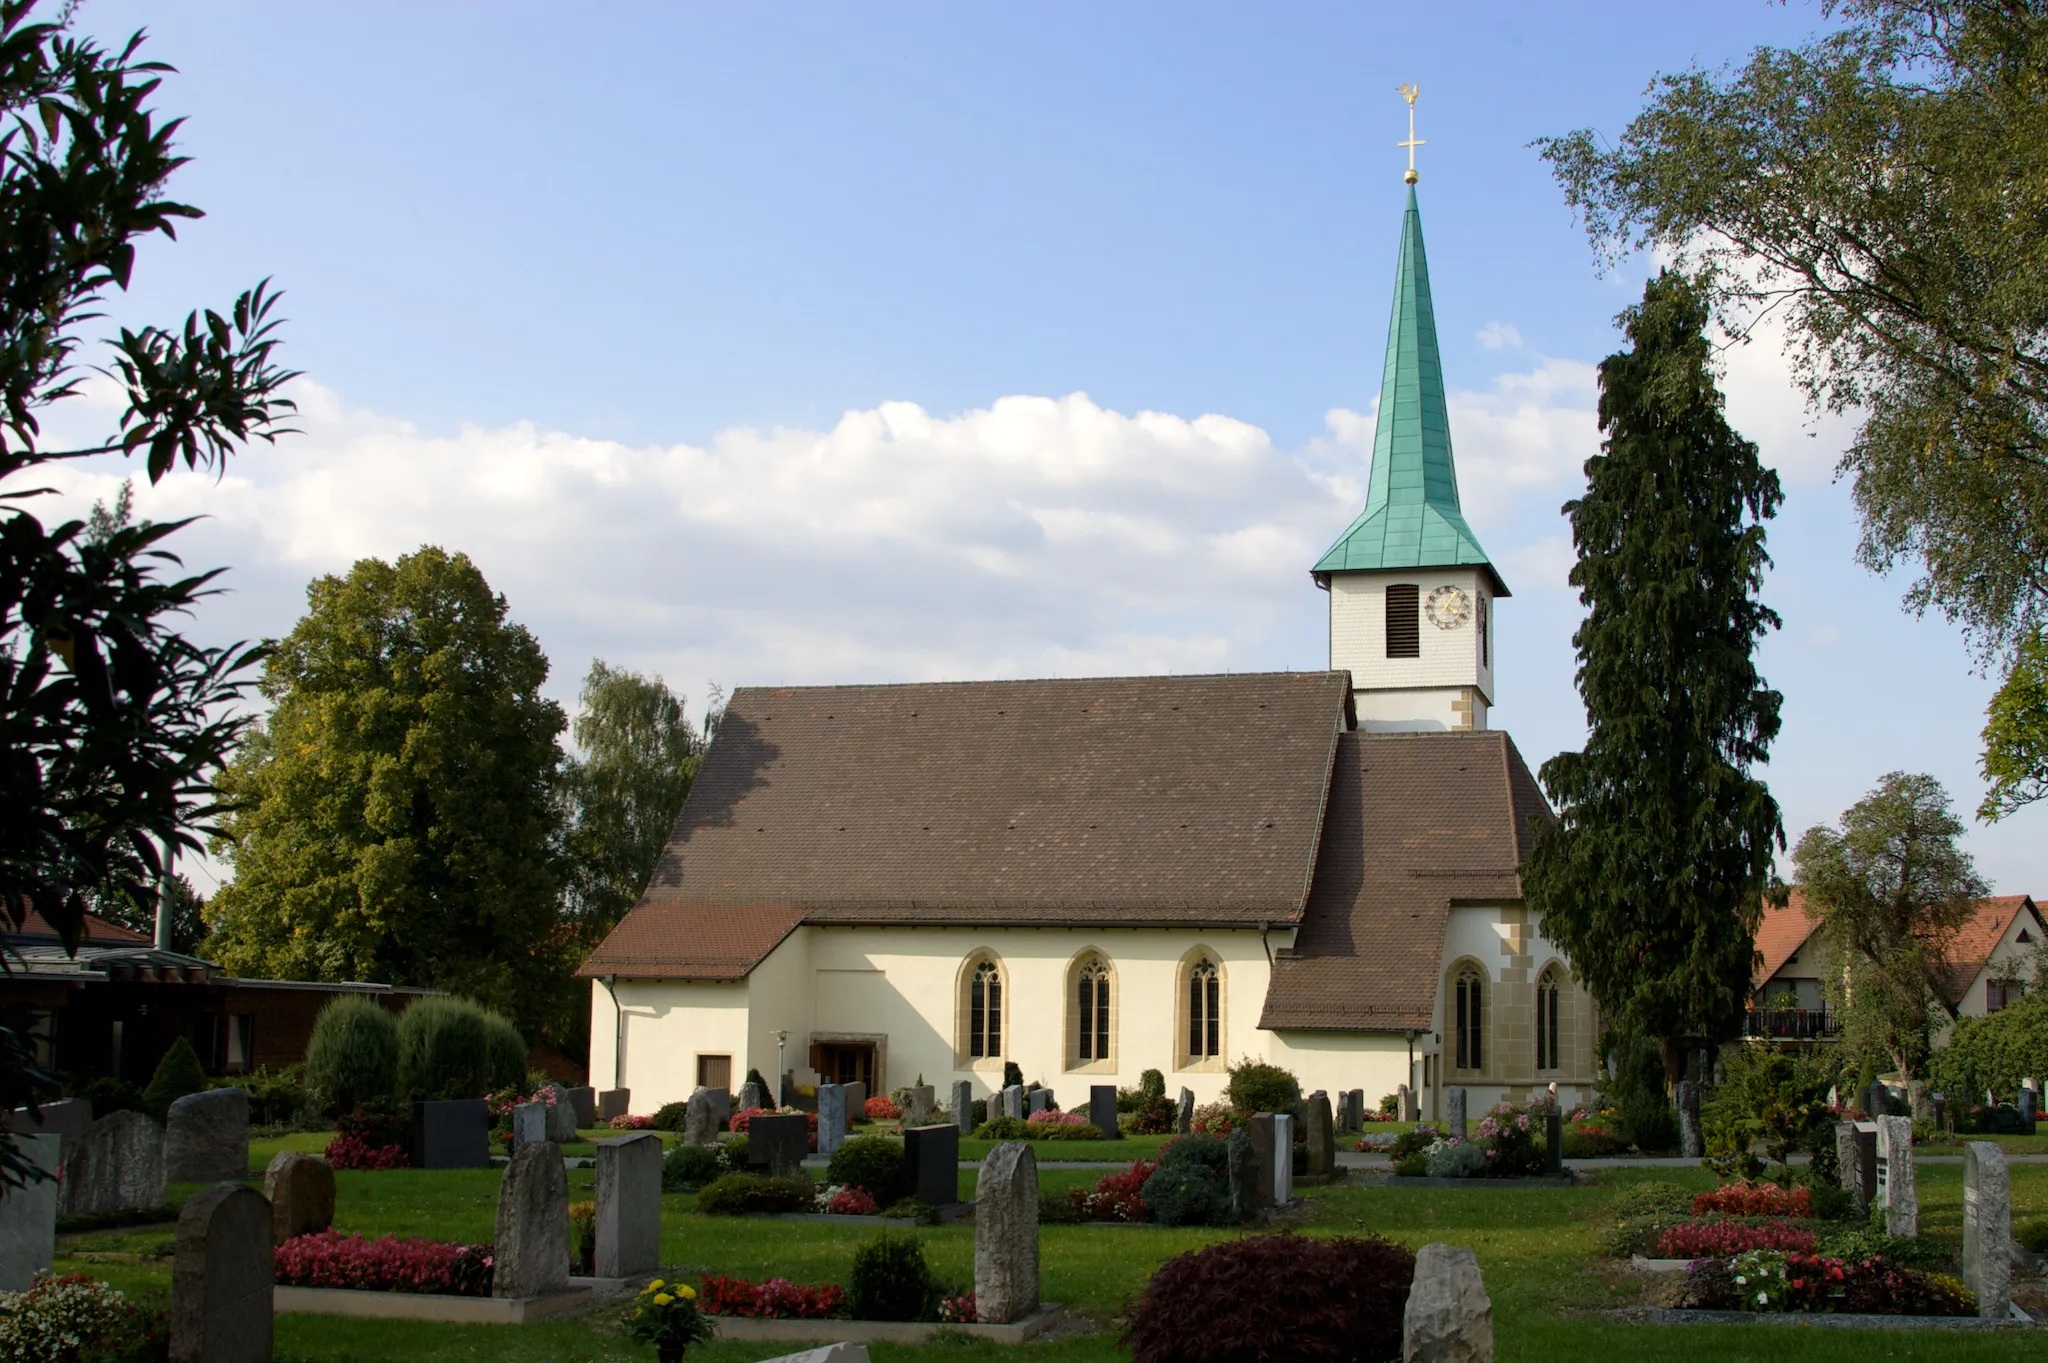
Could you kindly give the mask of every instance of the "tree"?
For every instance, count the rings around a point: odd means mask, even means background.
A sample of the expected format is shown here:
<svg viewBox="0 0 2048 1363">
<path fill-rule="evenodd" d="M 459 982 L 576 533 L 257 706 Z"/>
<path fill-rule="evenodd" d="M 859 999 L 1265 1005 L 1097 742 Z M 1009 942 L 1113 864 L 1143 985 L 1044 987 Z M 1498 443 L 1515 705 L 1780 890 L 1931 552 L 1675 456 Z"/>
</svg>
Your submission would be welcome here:
<svg viewBox="0 0 2048 1363">
<path fill-rule="evenodd" d="M 219 470 L 242 442 L 279 436 L 292 404 L 278 394 L 293 375 L 276 364 L 275 296 L 263 284 L 241 295 L 227 313 L 191 313 L 180 328 L 122 329 L 102 370 L 122 389 L 122 411 L 104 440 L 68 448 L 43 443 L 41 416 L 78 391 L 80 327 L 98 315 L 108 291 L 129 288 L 141 239 L 175 236 L 174 223 L 201 213 L 165 196 L 166 185 L 185 160 L 172 150 L 177 121 L 159 124 L 149 104 L 167 67 L 138 59 L 140 34 L 116 52 L 66 34 L 67 5 L 49 22 L 33 22 L 33 0 L 0 0 L 0 373 L 0 915 L 18 925 L 32 906 L 75 950 L 92 896 L 109 890 L 142 896 L 160 872 L 161 848 L 197 850 L 212 812 L 209 777 L 243 726 L 235 710 L 254 651 L 199 648 L 179 634 L 175 620 L 211 592 L 212 572 L 187 576 L 164 544 L 185 522 L 109 526 L 98 536 L 78 519 L 47 526 L 28 506 L 43 489 L 29 479 L 53 461 L 108 454 L 142 455 L 152 482 L 182 463 Z M 17 1035 L 0 1026 L 0 1109 L 31 1100 L 42 1089 Z M 0 1185 L 35 1177 L 8 1135 L 0 1132 Z"/>
<path fill-rule="evenodd" d="M 1840 467 L 1851 476 L 1864 530 L 1859 557 L 1878 571 L 1915 558 L 1924 571 L 1907 596 L 1915 611 L 1934 607 L 1967 626 L 1986 658 L 2006 650 L 2038 622 L 2048 601 L 2048 269 L 2048 214 L 2041 213 L 2040 186 L 2048 181 L 2048 134 L 2039 93 L 2048 74 L 2048 9 L 2034 0 L 1840 0 L 1825 7 L 1848 18 L 1840 29 L 1794 50 L 1763 48 L 1725 79 L 1697 69 L 1657 78 L 1649 104 L 1610 148 L 1588 129 L 1538 142 L 1605 259 L 1650 244 L 1710 273 L 1737 326 L 1769 309 L 1785 320 L 1797 378 L 1816 407 L 1861 414 L 1861 426 Z"/>
<path fill-rule="evenodd" d="M 105 893 L 95 897 L 93 911 L 106 920 L 153 937 L 157 914 L 156 896 L 167 889 L 171 903 L 171 950 L 186 954 L 197 952 L 208 937 L 209 929 L 205 920 L 206 900 L 198 894 L 187 877 L 174 872 L 149 898 L 137 901 L 119 893 Z"/>
<path fill-rule="evenodd" d="M 581 708 L 571 732 L 581 754 L 564 763 L 560 784 L 566 863 L 565 913 L 588 941 L 595 942 L 638 900 L 667 841 L 702 756 L 702 744 L 687 719 L 682 703 L 661 680 L 613 668 L 596 659 L 582 687 Z"/>
<path fill-rule="evenodd" d="M 1809 915 L 1818 919 L 1820 935 L 1843 974 L 1830 980 L 1831 1003 L 1843 1011 L 1847 1043 L 1888 1053 L 1897 1072 L 1908 1079 L 1925 1072 L 1934 1021 L 1946 1011 L 1942 989 L 1954 934 L 1972 914 L 1972 901 L 1989 893 L 1968 855 L 1955 844 L 1965 828 L 1951 811 L 1946 790 L 1931 776 L 1892 772 L 1842 816 L 1840 830 L 1821 825 L 1805 832 L 1792 855 Z"/>
<path fill-rule="evenodd" d="M 428 546 L 393 563 L 364 558 L 345 577 L 321 576 L 308 589 L 309 610 L 266 662 L 260 689 L 275 707 L 220 778 L 220 794 L 233 810 L 216 845 L 235 872 L 210 903 L 214 955 L 239 972 L 309 980 L 373 979 L 443 988 L 478 999 L 538 1027 L 558 1026 L 565 1015 L 570 943 L 558 925 L 553 781 L 564 714 L 540 693 L 548 663 L 528 630 L 507 620 L 507 607 L 466 556 Z"/>
<path fill-rule="evenodd" d="M 1610 1019 L 1623 1031 L 1657 1039 L 1668 1080 L 1682 1077 L 1685 1038 L 1717 1041 L 1737 1034 L 1749 988 L 1754 935 L 1782 832 L 1777 806 L 1750 768 L 1764 760 L 1779 726 L 1780 695 L 1766 688 L 1753 663 L 1754 643 L 1779 620 L 1757 597 L 1768 562 L 1763 524 L 1781 503 L 1779 481 L 1726 421 L 1710 364 L 1706 304 L 1690 280 L 1665 270 L 1620 319 L 1632 348 L 1607 357 L 1599 371 L 1603 451 L 1586 462 L 1586 494 L 1565 506 L 1579 557 L 1570 577 L 1588 613 L 1576 633 L 1577 682 L 1590 726 L 1585 750 L 1558 754 L 1539 771 L 1560 818 L 1540 833 L 1522 878 L 1528 901 Z"/>
<path fill-rule="evenodd" d="M 1982 734 L 1984 746 L 1981 771 L 1989 786 L 1978 811 L 1978 818 L 1993 823 L 2026 805 L 2048 797 L 2048 641 L 2038 628 L 2016 646 L 2005 680 L 1987 708 L 1987 723 Z"/>
</svg>

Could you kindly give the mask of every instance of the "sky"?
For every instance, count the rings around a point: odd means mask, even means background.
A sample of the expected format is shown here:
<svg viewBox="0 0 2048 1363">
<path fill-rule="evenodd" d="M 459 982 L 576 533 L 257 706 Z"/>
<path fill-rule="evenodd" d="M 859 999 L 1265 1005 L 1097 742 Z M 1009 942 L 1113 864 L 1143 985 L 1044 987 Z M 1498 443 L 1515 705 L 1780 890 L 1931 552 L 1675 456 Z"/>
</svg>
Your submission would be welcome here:
<svg viewBox="0 0 2048 1363">
<path fill-rule="evenodd" d="M 1658 72 L 1737 61 L 1755 45 L 1798 42 L 1822 22 L 1810 3 L 821 5 L 85 3 L 78 27 L 113 42 L 147 25 L 147 54 L 176 66 L 157 98 L 191 160 L 169 188 L 208 216 L 145 248 L 103 327 L 174 321 L 270 277 L 285 293 L 285 360 L 300 371 L 301 433 L 239 453 L 223 476 L 176 474 L 137 495 L 141 515 L 205 517 L 176 541 L 190 565 L 231 569 L 192 627 L 211 642 L 286 634 L 311 578 L 431 543 L 470 555 L 551 657 L 550 693 L 571 707 L 591 659 L 662 675 L 701 714 L 710 686 L 1293 669 L 1327 666 L 1326 603 L 1308 568 L 1362 506 L 1404 193 L 1402 81 L 1419 83 L 1420 193 L 1465 511 L 1514 595 L 1497 613 L 1499 680 L 1493 716 L 1533 765 L 1584 740 L 1573 675 L 1569 529 L 1560 512 L 1596 447 L 1594 371 L 1651 263 L 1603 277 L 1531 140 L 1586 127 L 1617 135 Z M 1903 610 L 1908 573 L 1882 580 L 1855 564 L 1855 510 L 1832 470 L 1852 426 L 1807 416 L 1772 337 L 1725 354 L 1729 417 L 1786 480 L 1766 598 L 1785 618 L 1760 663 L 1787 701 L 1768 778 L 1794 841 L 1897 769 L 1934 773 L 1966 812 L 1981 798 L 1977 741 L 1991 689 L 1954 627 Z M 2048 893 L 2048 809 L 1968 833 L 1980 869 L 2000 892 Z M 111 495 L 128 469 L 103 459 L 53 479 L 74 509 Z M 100 390 L 70 404 L 59 425 L 99 430 L 115 413 Z"/>
</svg>

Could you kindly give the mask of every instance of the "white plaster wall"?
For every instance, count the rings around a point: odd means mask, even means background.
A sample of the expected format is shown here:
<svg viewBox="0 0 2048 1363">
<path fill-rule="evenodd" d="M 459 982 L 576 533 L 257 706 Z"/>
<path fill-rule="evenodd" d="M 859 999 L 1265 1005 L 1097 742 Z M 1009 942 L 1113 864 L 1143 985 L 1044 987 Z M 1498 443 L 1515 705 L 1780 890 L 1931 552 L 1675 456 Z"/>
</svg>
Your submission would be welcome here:
<svg viewBox="0 0 2048 1363">
<path fill-rule="evenodd" d="M 1988 1007 L 1988 984 L 1994 979 L 2016 978 L 2031 983 L 2037 958 L 2046 935 L 2042 922 L 2023 908 L 2007 927 L 1999 943 L 1988 956 L 1986 965 L 1968 987 L 1958 1005 L 1958 1016 L 1985 1017 Z M 2019 940 L 2023 930 L 2031 940 L 2026 943 Z"/>
<path fill-rule="evenodd" d="M 1491 594 L 1484 573 L 1471 567 L 1406 571 L 1336 573 L 1330 576 L 1329 601 L 1330 668 L 1350 670 L 1356 691 L 1448 689 L 1475 686 L 1489 706 L 1493 701 L 1496 657 L 1490 650 L 1487 665 L 1482 665 L 1477 625 L 1479 596 Z M 1385 643 L 1385 587 L 1391 583 L 1416 583 L 1423 606 L 1419 658 L 1387 658 Z M 1441 630 L 1429 621 L 1425 607 L 1431 590 L 1444 585 L 1460 586 L 1474 602 L 1470 617 L 1455 630 Z M 1488 600 L 1489 621 L 1500 603 Z"/>
<path fill-rule="evenodd" d="M 779 1084 L 783 1068 L 808 1072 L 808 1035 L 813 1026 L 814 994 L 811 985 L 811 947 L 816 929 L 800 926 L 781 942 L 751 973 L 748 980 L 748 1023 L 744 1063 L 736 1062 L 733 1080 L 735 1093 L 744 1081 L 747 1068 L 757 1068 L 771 1085 Z M 777 1032 L 787 1033 L 787 1047 L 778 1045 Z"/>
<path fill-rule="evenodd" d="M 1359 729 L 1369 732 L 1448 731 L 1487 728 L 1488 707 L 1483 699 L 1476 701 L 1469 719 L 1456 708 L 1456 703 L 1471 693 L 1467 688 L 1452 689 L 1380 691 L 1354 691 L 1354 705 Z"/>
<path fill-rule="evenodd" d="M 1817 931 L 1806 940 L 1795 954 L 1795 959 L 1786 961 L 1764 984 L 1757 992 L 1758 1001 L 1768 1000 L 1777 990 L 1789 985 L 1795 998 L 1794 1007 L 1815 1008 L 1825 1006 L 1827 980 L 1835 973 L 1831 953 Z"/>
<path fill-rule="evenodd" d="M 1468 1089 L 1468 1112 L 1475 1116 L 1500 1101 L 1522 1101 L 1555 1080 L 1561 1099 L 1567 1106 L 1592 1099 L 1597 1078 L 1596 1013 L 1592 999 L 1572 976 L 1564 1006 L 1570 1027 L 1561 1029 L 1562 1066 L 1556 1071 L 1537 1071 L 1535 1064 L 1534 984 L 1549 964 L 1561 963 L 1569 975 L 1569 960 L 1541 934 L 1540 921 L 1519 904 L 1453 907 L 1438 972 L 1439 986 L 1434 1031 L 1417 1042 L 1418 1083 L 1424 1048 L 1437 1057 L 1428 1108 L 1440 1113 L 1441 1089 L 1455 1085 Z M 1445 1062 L 1455 1060 L 1455 1040 L 1447 1035 L 1456 1008 L 1446 981 L 1452 963 L 1468 959 L 1485 973 L 1488 1011 L 1482 1069 L 1475 1074 L 1446 1073 Z"/>
<path fill-rule="evenodd" d="M 695 1086 L 697 1056 L 716 1053 L 733 1057 L 733 1084 L 743 1081 L 748 1052 L 748 984 L 647 980 L 618 980 L 614 986 L 624 1018 L 625 1054 L 621 1069 L 634 1113 L 649 1114 L 664 1103 L 686 1099 Z M 616 1013 L 603 982 L 592 981 L 590 1073 L 597 1087 L 612 1088 Z"/>
<path fill-rule="evenodd" d="M 1428 1036 L 1416 1038 L 1412 1072 L 1408 1039 L 1402 1033 L 1270 1032 L 1265 1058 L 1294 1072 L 1305 1094 L 1320 1089 L 1329 1093 L 1333 1107 L 1340 1092 L 1362 1088 L 1369 1106 L 1409 1082 L 1411 1072 L 1420 1077 Z"/>
</svg>

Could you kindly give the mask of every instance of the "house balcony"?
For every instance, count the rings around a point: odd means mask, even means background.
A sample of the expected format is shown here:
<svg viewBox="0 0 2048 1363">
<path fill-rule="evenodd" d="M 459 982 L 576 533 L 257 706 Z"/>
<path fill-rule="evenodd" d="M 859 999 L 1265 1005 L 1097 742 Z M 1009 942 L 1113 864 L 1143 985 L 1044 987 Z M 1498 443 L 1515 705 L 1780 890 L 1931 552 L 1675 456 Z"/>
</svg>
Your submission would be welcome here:
<svg viewBox="0 0 2048 1363">
<path fill-rule="evenodd" d="M 1753 1007 L 1747 1010 L 1745 1033 L 1750 1039 L 1800 1041 L 1838 1040 L 1841 1030 L 1841 1020 L 1825 1008 L 1771 1007 Z"/>
</svg>

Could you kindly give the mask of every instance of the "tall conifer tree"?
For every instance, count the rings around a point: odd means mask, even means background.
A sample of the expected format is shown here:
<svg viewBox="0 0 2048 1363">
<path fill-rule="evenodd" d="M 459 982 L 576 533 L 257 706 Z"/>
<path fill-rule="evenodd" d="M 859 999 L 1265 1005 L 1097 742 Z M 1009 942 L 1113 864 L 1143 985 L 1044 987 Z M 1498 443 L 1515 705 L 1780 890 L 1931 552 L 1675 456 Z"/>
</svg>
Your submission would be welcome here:
<svg viewBox="0 0 2048 1363">
<path fill-rule="evenodd" d="M 1586 462 L 1587 492 L 1566 506 L 1579 558 L 1570 578 L 1588 612 L 1576 635 L 1577 681 L 1590 725 L 1586 748 L 1546 761 L 1539 774 L 1561 817 L 1540 836 L 1523 879 L 1528 899 L 1608 1017 L 1622 1029 L 1658 1039 L 1669 1078 L 1681 1075 L 1686 1038 L 1724 1039 L 1738 1032 L 1750 981 L 1756 929 L 1776 850 L 1784 845 L 1780 814 L 1764 783 L 1751 774 L 1778 731 L 1781 696 L 1764 685 L 1752 658 L 1756 641 L 1780 621 L 1757 597 L 1769 561 L 1763 525 L 1782 502 L 1779 480 L 1726 421 L 1710 361 L 1706 302 L 1687 278 L 1667 270 L 1647 285 L 1642 301 L 1619 318 L 1631 345 L 1599 367 L 1602 452 Z"/>
</svg>

